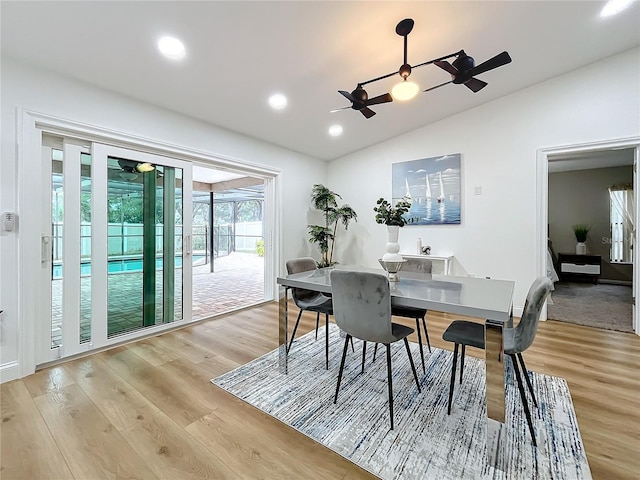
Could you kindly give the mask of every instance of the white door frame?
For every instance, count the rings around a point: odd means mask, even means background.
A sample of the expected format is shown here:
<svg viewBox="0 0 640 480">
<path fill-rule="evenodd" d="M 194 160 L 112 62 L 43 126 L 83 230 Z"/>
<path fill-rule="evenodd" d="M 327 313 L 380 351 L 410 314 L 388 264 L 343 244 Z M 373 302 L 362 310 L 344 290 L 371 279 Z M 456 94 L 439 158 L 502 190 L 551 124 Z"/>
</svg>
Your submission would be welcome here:
<svg viewBox="0 0 640 480">
<path fill-rule="evenodd" d="M 42 165 L 42 134 L 47 133 L 97 142 L 196 163 L 203 163 L 215 168 L 241 170 L 249 175 L 266 179 L 265 206 L 267 198 L 278 203 L 271 203 L 265 226 L 265 279 L 273 278 L 272 282 L 265 281 L 265 293 L 274 296 L 277 291 L 275 279 L 282 253 L 282 201 L 281 182 L 282 170 L 251 163 L 227 156 L 190 149 L 176 145 L 95 126 L 24 109 L 18 109 L 18 164 L 17 181 L 19 192 L 16 211 L 20 214 L 20 234 L 18 244 L 18 270 L 19 300 L 18 309 L 20 346 L 19 351 L 21 377 L 34 373 L 36 368 L 36 333 L 38 308 L 37 293 L 42 286 L 37 283 L 42 278 L 41 247 L 41 236 L 50 234 L 40 230 L 40 209 L 34 209 L 33 172 L 40 172 Z"/>
<path fill-rule="evenodd" d="M 547 236 L 548 214 L 548 157 L 556 155 L 625 148 L 635 148 L 635 164 L 640 163 L 640 136 L 632 137 L 580 144 L 543 148 L 537 149 L 536 176 L 537 203 L 536 220 L 536 260 L 537 270 L 536 275 L 546 275 L 546 254 L 548 246 Z M 640 269 L 638 263 L 639 248 L 634 248 L 633 257 L 633 286 L 634 298 L 640 299 Z M 634 192 L 636 203 L 634 240 L 634 246 L 639 246 L 638 239 L 640 212 L 638 201 L 640 186 L 636 181 L 637 169 L 634 165 Z M 640 322 L 638 318 L 638 309 L 633 307 L 633 329 L 636 334 L 640 336 Z"/>
</svg>

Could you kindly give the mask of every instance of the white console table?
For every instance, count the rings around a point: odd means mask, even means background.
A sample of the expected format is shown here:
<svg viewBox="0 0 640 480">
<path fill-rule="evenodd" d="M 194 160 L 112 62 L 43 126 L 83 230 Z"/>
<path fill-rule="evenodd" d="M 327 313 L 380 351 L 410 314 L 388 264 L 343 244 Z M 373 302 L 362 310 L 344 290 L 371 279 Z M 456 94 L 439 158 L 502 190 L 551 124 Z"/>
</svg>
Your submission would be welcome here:
<svg viewBox="0 0 640 480">
<path fill-rule="evenodd" d="M 436 274 L 451 275 L 452 263 L 453 255 L 447 256 L 421 255 L 400 253 L 404 258 L 421 258 L 429 260 L 432 262 L 433 269 L 432 273 Z"/>
</svg>

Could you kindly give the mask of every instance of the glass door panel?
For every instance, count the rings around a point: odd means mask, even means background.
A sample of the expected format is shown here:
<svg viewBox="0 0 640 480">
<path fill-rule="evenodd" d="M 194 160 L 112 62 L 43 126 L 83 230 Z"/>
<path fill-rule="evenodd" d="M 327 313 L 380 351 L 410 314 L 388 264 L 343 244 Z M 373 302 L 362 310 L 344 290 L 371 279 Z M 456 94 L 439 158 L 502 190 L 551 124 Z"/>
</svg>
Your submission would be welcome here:
<svg viewBox="0 0 640 480">
<path fill-rule="evenodd" d="M 183 249 L 181 221 L 183 217 L 183 169 L 158 163 L 141 162 L 132 158 L 107 156 L 108 179 L 107 184 L 108 207 L 107 334 L 108 339 L 130 332 L 168 323 L 183 319 Z"/>
<path fill-rule="evenodd" d="M 38 331 L 37 365 L 143 335 L 143 331 L 191 318 L 191 166 L 188 162 L 80 140 L 43 135 L 43 165 L 40 180 L 46 187 L 40 199 L 42 207 L 42 280 L 50 286 L 43 300 L 41 327 Z"/>
</svg>

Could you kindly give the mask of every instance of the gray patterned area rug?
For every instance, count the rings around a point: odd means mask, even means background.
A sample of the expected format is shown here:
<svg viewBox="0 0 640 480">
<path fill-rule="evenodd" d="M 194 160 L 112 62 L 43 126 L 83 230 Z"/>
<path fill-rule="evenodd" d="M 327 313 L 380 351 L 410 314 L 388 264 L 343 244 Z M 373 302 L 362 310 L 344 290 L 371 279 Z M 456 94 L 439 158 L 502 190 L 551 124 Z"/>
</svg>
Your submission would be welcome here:
<svg viewBox="0 0 640 480">
<path fill-rule="evenodd" d="M 503 470 L 487 466 L 485 441 L 486 427 L 485 376 L 484 361 L 466 357 L 463 384 L 456 383 L 451 416 L 446 415 L 452 352 L 434 348 L 431 354 L 425 349 L 426 375 L 422 371 L 418 344 L 411 343 L 412 354 L 418 370 L 422 393 L 418 393 L 403 343 L 399 342 L 392 346 L 394 406 L 394 430 L 390 431 L 385 348 L 379 349 L 376 360 L 372 361 L 373 348 L 368 348 L 365 373 L 361 375 L 362 342 L 355 340 L 355 353 L 349 349 L 337 406 L 333 401 L 343 342 L 337 327 L 332 324 L 330 335 L 330 369 L 325 371 L 323 334 L 314 341 L 314 331 L 296 339 L 290 352 L 288 374 L 279 374 L 277 349 L 212 380 L 214 384 L 308 436 L 382 479 L 510 479 L 590 479 L 591 475 L 567 384 L 563 378 L 533 373 L 532 380 L 539 405 L 531 411 L 539 447 L 533 447 L 510 363 L 507 370 L 506 426 L 501 450 Z"/>
</svg>

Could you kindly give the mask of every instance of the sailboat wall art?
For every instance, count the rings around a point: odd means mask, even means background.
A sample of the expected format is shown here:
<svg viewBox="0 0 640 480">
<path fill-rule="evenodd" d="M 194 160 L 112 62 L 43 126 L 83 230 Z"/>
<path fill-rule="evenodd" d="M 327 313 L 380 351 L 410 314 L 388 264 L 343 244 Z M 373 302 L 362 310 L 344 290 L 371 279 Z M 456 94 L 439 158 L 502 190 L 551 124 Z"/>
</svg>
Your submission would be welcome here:
<svg viewBox="0 0 640 480">
<path fill-rule="evenodd" d="M 394 163 L 392 165 L 392 196 L 394 204 L 403 197 L 412 203 L 411 208 L 405 215 L 408 225 L 441 225 L 446 224 L 457 225 L 461 224 L 461 153 Z"/>
</svg>

